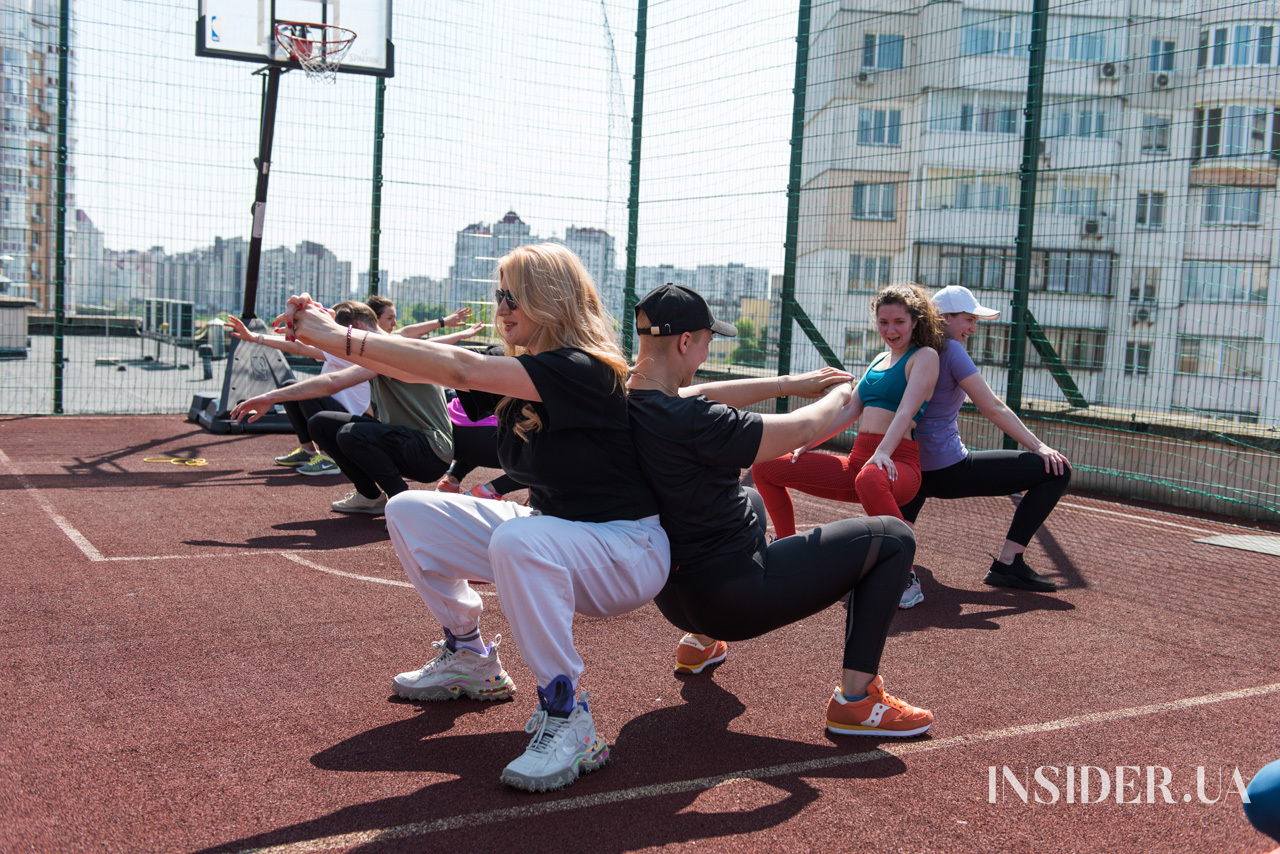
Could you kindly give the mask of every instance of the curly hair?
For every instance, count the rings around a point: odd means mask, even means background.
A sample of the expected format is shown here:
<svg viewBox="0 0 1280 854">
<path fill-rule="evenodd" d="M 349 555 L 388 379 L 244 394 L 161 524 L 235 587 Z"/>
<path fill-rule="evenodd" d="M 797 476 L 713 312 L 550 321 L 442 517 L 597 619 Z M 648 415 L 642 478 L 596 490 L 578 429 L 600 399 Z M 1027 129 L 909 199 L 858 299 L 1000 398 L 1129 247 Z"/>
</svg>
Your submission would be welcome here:
<svg viewBox="0 0 1280 854">
<path fill-rule="evenodd" d="M 880 307 L 887 304 L 902 305 L 915 322 L 911 342 L 915 347 L 929 347 L 940 351 L 945 341 L 941 314 L 923 289 L 914 283 L 894 283 L 885 286 L 876 294 L 871 303 L 871 313 L 875 318 Z"/>
<path fill-rule="evenodd" d="M 521 351 L 533 354 L 564 348 L 580 349 L 606 364 L 614 373 L 617 386 L 624 388 L 629 372 L 628 364 L 618 344 L 590 273 L 576 254 L 560 244 L 542 243 L 517 247 L 498 261 L 496 277 L 502 287 L 509 291 L 522 312 L 537 326 L 528 344 L 522 348 L 507 343 L 505 349 L 507 356 L 517 356 Z M 529 432 L 541 429 L 541 422 L 532 405 L 525 404 L 513 429 L 524 440 Z M 499 414 L 515 403 L 515 399 L 506 396 L 498 405 Z"/>
</svg>

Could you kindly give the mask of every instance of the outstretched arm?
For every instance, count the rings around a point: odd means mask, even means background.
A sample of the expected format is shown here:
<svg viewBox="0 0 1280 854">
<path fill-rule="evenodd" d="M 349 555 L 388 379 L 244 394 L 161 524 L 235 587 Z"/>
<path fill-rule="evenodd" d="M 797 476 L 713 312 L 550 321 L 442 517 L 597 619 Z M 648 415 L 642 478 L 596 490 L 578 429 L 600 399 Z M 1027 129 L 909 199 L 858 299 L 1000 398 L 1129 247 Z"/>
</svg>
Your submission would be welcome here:
<svg viewBox="0 0 1280 854">
<path fill-rule="evenodd" d="M 239 339 L 251 342 L 274 349 L 300 356 L 308 357 L 324 362 L 325 354 L 318 349 L 296 341 L 289 341 L 282 336 L 262 333 L 252 333 L 238 316 L 228 315 L 228 323 L 231 327 L 231 336 Z"/>
<path fill-rule="evenodd" d="M 789 413 L 763 415 L 764 431 L 755 462 L 760 462 L 773 459 L 800 445 L 811 442 L 825 431 L 832 421 L 853 396 L 851 385 L 847 382 L 828 385 L 822 399 Z"/>
<path fill-rule="evenodd" d="M 286 312 L 276 319 L 304 342 L 380 374 L 409 382 L 433 383 L 458 390 L 480 390 L 530 401 L 540 401 L 541 397 L 524 367 L 516 358 L 501 356 L 485 356 L 456 346 L 444 345 L 428 340 L 409 339 L 398 335 L 374 334 L 337 325 L 329 313 L 307 295 L 290 296 Z"/>
<path fill-rule="evenodd" d="M 377 374 L 356 364 L 346 368 L 317 376 L 270 391 L 239 403 L 229 414 L 230 420 L 237 422 L 247 416 L 250 424 L 265 415 L 275 404 L 293 400 L 305 400 L 325 397 L 371 379 Z"/>
<path fill-rule="evenodd" d="M 1062 454 L 1040 440 L 1003 401 L 994 394 L 980 373 L 975 373 L 958 384 L 985 418 L 1025 447 L 1043 458 L 1046 472 L 1061 475 L 1065 467 L 1070 465 L 1069 460 Z"/>
<path fill-rule="evenodd" d="M 820 397 L 831 385 L 850 381 L 853 377 L 846 372 L 832 367 L 824 367 L 804 374 L 707 382 L 680 389 L 680 397 L 691 397 L 701 394 L 714 401 L 738 408 L 742 408 L 768 399 L 785 396 L 796 396 L 808 398 Z"/>
<path fill-rule="evenodd" d="M 462 340 L 469 338 L 477 334 L 484 328 L 484 324 L 477 323 L 450 334 L 438 336 L 432 340 L 437 343 L 442 344 L 455 344 Z"/>
<path fill-rule="evenodd" d="M 419 338 L 428 333 L 442 328 L 446 326 L 455 327 L 463 325 L 471 317 L 471 309 L 467 306 L 463 306 L 451 314 L 406 326 L 397 331 L 399 335 L 410 338 Z"/>
</svg>

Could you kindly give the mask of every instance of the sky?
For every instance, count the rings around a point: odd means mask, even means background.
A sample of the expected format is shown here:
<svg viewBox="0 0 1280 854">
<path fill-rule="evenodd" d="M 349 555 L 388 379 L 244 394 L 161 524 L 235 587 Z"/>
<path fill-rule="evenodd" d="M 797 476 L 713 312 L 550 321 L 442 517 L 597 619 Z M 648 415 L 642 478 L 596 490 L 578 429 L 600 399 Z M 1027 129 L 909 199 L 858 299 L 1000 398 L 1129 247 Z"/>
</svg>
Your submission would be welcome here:
<svg viewBox="0 0 1280 854">
<path fill-rule="evenodd" d="M 625 266 L 637 12 L 633 3 L 551 0 L 534 4 L 495 0 L 398 1 L 392 18 L 397 74 L 387 82 L 383 173 L 381 266 L 394 278 L 448 275 L 456 231 L 473 222 L 493 223 L 512 209 L 540 236 L 562 235 L 568 226 L 605 228 L 614 236 L 619 268 Z M 76 196 L 112 250 L 162 248 L 171 253 L 211 245 L 215 236 L 249 238 L 263 83 L 253 63 L 195 57 L 196 0 L 76 0 Z M 649 3 L 645 80 L 638 264 L 689 266 L 735 262 L 782 271 L 797 3 L 760 0 L 663 0 Z M 281 78 L 263 247 L 323 243 L 360 273 L 369 267 L 376 81 L 366 76 L 342 75 L 330 86 L 291 72 Z"/>
</svg>

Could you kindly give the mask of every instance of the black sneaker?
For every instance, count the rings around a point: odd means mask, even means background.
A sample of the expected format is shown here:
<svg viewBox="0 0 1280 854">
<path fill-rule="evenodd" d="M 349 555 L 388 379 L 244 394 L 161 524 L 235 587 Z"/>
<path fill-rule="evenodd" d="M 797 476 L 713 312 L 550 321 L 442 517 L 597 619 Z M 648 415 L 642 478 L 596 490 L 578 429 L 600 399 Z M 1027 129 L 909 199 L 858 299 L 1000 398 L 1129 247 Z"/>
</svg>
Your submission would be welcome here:
<svg viewBox="0 0 1280 854">
<path fill-rule="evenodd" d="M 1013 588 L 1041 592 L 1053 592 L 1058 590 L 1058 585 L 1037 573 L 1025 564 L 1023 557 L 1020 553 L 1014 559 L 1012 564 L 1006 565 L 994 559 L 989 571 L 983 581 L 988 586 Z"/>
</svg>

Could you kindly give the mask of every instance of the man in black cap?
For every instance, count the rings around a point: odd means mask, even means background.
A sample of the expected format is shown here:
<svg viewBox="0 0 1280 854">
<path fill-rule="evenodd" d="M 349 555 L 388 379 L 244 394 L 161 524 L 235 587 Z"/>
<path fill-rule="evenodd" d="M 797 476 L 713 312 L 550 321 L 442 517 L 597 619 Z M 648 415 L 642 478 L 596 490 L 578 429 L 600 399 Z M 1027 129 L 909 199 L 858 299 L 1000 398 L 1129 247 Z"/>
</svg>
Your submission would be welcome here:
<svg viewBox="0 0 1280 854">
<path fill-rule="evenodd" d="M 636 326 L 640 339 L 637 363 L 628 386 L 633 435 L 646 479 L 658 498 L 662 524 L 671 542 L 672 572 L 655 602 L 672 624 L 688 633 L 677 646 L 677 673 L 697 673 L 727 657 L 727 641 L 753 638 L 821 611 L 838 601 L 848 600 L 842 677 L 827 706 L 826 728 L 833 733 L 907 737 L 925 732 L 932 724 L 933 716 L 886 693 L 878 669 L 880 657 L 914 558 L 915 540 L 907 525 L 894 517 L 867 517 L 840 521 L 768 544 L 765 513 L 759 494 L 739 484 L 740 469 L 778 456 L 821 437 L 852 393 L 849 374 L 829 368 L 802 375 L 690 385 L 707 355 L 713 334 L 735 337 L 735 328 L 714 318 L 704 299 L 690 288 L 668 284 L 649 292 L 636 307 Z M 785 394 L 821 398 L 791 413 L 761 415 L 736 408 Z"/>
</svg>

